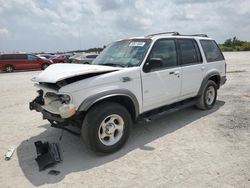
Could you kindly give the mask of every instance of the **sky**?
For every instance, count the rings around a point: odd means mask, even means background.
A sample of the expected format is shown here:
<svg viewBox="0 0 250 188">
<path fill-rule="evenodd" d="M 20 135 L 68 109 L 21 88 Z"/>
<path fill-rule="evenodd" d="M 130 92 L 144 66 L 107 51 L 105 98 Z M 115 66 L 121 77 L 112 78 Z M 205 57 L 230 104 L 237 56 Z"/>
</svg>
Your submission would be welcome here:
<svg viewBox="0 0 250 188">
<path fill-rule="evenodd" d="M 142 36 L 153 33 L 171 31 L 177 31 L 183 34 L 205 33 L 220 43 L 226 39 L 235 36 L 242 40 L 250 40 L 250 0 L 148 0 L 0 0 L 0 52 L 49 52 L 66 51 L 96 47 L 102 47 L 116 40 L 136 36 Z"/>
</svg>

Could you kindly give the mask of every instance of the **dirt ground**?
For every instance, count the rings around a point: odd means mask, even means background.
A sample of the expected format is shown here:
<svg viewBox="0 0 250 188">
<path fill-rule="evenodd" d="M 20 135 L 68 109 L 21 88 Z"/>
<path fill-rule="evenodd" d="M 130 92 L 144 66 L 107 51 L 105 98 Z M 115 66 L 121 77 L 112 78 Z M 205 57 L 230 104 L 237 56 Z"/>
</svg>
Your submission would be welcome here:
<svg viewBox="0 0 250 188">
<path fill-rule="evenodd" d="M 31 187 L 35 186 L 44 187 L 250 187 L 250 56 L 250 52 L 225 53 L 228 67 L 227 82 L 219 91 L 217 104 L 211 111 L 199 111 L 193 107 L 170 114 L 161 116 L 149 123 L 138 123 L 135 127 L 129 140 L 123 149 L 113 154 L 105 156 L 98 156 L 86 149 L 81 139 L 64 131 L 62 141 L 58 141 L 62 130 L 51 128 L 47 121 L 42 120 L 41 114 L 28 110 L 28 103 L 37 95 L 30 79 L 40 71 L 20 72 L 8 74 L 0 73 L 0 155 L 0 187 Z M 47 170 L 40 172 L 35 161 L 36 153 L 34 143 L 38 140 L 60 143 L 62 152 L 63 162 Z M 17 146 L 16 151 L 10 161 L 4 161 L 4 155 L 10 146 Z M 50 169 L 58 170 L 62 173 L 56 176 L 47 174 Z"/>
</svg>

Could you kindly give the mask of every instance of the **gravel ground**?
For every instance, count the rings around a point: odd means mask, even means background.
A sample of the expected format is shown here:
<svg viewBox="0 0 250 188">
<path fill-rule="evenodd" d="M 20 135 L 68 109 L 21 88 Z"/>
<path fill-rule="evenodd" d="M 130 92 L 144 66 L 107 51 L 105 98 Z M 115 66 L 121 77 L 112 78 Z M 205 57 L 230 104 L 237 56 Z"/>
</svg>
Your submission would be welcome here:
<svg viewBox="0 0 250 188">
<path fill-rule="evenodd" d="M 0 187 L 31 187 L 35 186 L 46 187 L 153 187 L 250 187 L 250 73 L 250 52 L 236 52 L 234 53 L 225 53 L 228 65 L 227 83 L 219 91 L 218 100 L 214 108 L 209 111 L 199 111 L 194 108 L 190 108 L 167 115 L 163 115 L 149 123 L 138 123 L 135 127 L 131 136 L 124 148 L 113 154 L 105 156 L 97 156 L 86 148 L 82 143 L 81 139 L 65 132 L 63 134 L 62 140 L 60 141 L 61 130 L 51 128 L 47 122 L 42 119 L 40 114 L 28 109 L 28 103 L 37 95 L 30 79 L 39 71 L 19 72 L 10 74 L 0 73 L 0 125 L 0 151 L 1 155 L 0 162 Z M 36 155 L 34 144 L 37 140 L 53 142 L 59 142 L 61 147 L 63 162 L 47 170 L 40 172 L 35 161 Z M 10 161 L 4 161 L 4 155 L 10 146 L 16 146 L 17 150 Z M 58 170 L 62 173 L 56 176 L 47 174 L 50 169 Z"/>
</svg>

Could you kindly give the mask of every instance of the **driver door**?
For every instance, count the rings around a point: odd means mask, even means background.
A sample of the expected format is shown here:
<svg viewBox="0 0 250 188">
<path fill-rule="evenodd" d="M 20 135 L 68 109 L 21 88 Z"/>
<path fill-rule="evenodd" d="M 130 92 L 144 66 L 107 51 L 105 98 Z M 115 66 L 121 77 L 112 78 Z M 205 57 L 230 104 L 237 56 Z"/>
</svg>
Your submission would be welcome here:
<svg viewBox="0 0 250 188">
<path fill-rule="evenodd" d="M 150 70 L 150 72 L 145 72 L 142 70 L 142 84 L 143 106 L 143 112 L 172 103 L 177 102 L 180 96 L 181 90 L 181 82 L 182 74 L 180 66 L 178 66 L 177 56 L 176 43 L 175 39 L 161 39 L 156 41 L 144 65 L 151 59 L 154 58 L 160 59 L 162 61 L 162 65 L 160 67 Z"/>
</svg>

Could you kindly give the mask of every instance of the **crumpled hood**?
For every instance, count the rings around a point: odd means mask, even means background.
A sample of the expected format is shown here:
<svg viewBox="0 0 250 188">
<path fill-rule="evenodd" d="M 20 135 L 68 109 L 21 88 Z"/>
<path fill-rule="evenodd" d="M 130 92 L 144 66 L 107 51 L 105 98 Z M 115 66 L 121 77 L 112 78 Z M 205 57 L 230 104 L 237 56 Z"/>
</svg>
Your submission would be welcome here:
<svg viewBox="0 0 250 188">
<path fill-rule="evenodd" d="M 122 69 L 123 68 L 107 66 L 96 65 L 76 64 L 63 63 L 59 63 L 57 64 L 53 64 L 36 76 L 32 78 L 32 81 L 38 82 L 55 83 L 62 80 L 73 77 L 93 73 L 110 72 Z"/>
</svg>

